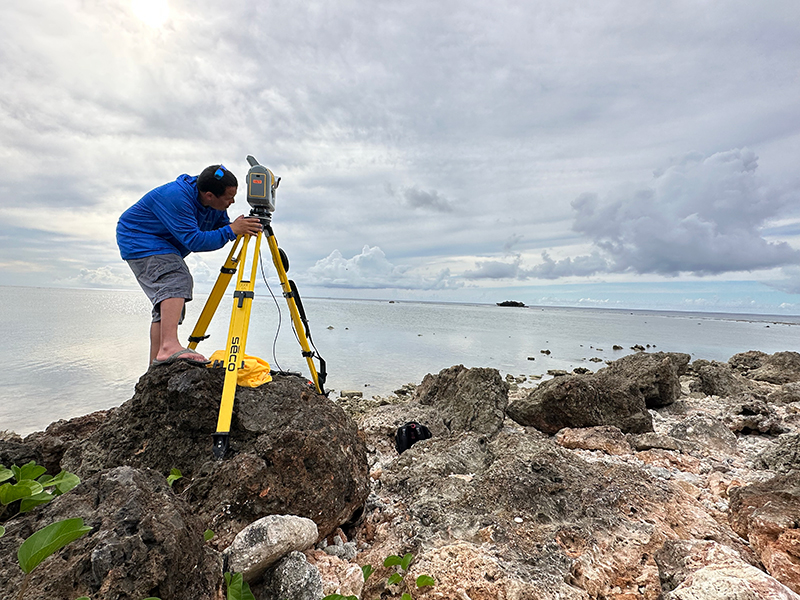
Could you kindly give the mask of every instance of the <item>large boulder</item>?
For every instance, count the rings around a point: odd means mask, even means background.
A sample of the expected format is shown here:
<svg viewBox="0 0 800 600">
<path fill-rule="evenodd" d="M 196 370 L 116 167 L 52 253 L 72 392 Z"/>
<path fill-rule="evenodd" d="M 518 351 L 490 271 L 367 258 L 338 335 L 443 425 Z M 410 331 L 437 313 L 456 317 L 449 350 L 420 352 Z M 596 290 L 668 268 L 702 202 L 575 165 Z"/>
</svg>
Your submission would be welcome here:
<svg viewBox="0 0 800 600">
<path fill-rule="evenodd" d="M 732 489 L 729 493 L 730 499 L 730 526 L 741 536 L 749 541 L 753 549 L 770 575 L 797 593 L 800 593 L 800 472 L 794 471 L 786 475 L 778 476 L 765 482 Z"/>
<path fill-rule="evenodd" d="M 113 598 L 117 600 L 140 600 L 145 597 L 188 598 L 195 600 L 215 600 L 221 596 L 222 562 L 219 554 L 204 543 L 202 523 L 185 500 L 171 490 L 163 476 L 155 471 L 124 466 L 97 473 L 74 489 L 51 502 L 6 523 L 6 535 L 0 539 L 0 598 L 16 598 L 24 575 L 16 563 L 16 553 L 23 540 L 42 527 L 66 518 L 82 518 L 91 531 L 42 563 L 35 571 L 24 597 L 29 600 L 73 599 L 83 595 L 95 598 Z"/>
<path fill-rule="evenodd" d="M 757 467 L 777 473 L 786 473 L 792 470 L 797 469 L 800 464 L 800 433 L 795 432 L 780 436 L 775 443 L 764 450 L 757 456 L 754 462 Z"/>
<path fill-rule="evenodd" d="M 314 520 L 322 538 L 346 521 L 362 506 L 367 495 L 367 467 L 365 446 L 354 424 L 342 410 L 299 377 L 277 375 L 273 381 L 257 388 L 237 388 L 230 433 L 231 457 L 221 461 L 212 460 L 211 443 L 216 427 L 224 375 L 222 369 L 208 369 L 180 363 L 153 367 L 139 380 L 134 397 L 117 409 L 83 439 L 75 441 L 65 449 L 59 466 L 84 478 L 100 470 L 122 465 L 152 469 L 166 475 L 174 468 L 180 469 L 185 477 L 175 485 L 194 506 L 201 519 L 217 534 L 213 543 L 221 549 L 248 524 L 270 514 L 293 514 Z M 42 448 L 46 439 L 38 438 L 35 442 Z"/>
<path fill-rule="evenodd" d="M 447 428 L 453 433 L 468 431 L 488 435 L 495 435 L 502 426 L 508 401 L 509 384 L 503 381 L 497 369 L 483 368 L 465 368 L 462 364 L 440 371 L 437 375 L 427 374 L 417 389 L 415 398 L 420 404 L 434 407 L 442 417 Z"/>
<path fill-rule="evenodd" d="M 603 426 L 614 426 L 626 433 L 641 433 L 653 430 L 652 418 L 647 409 L 644 397 L 637 382 L 617 375 L 606 369 L 591 375 L 570 375 L 558 377 L 540 384 L 525 397 L 515 401 L 507 408 L 508 416 L 521 425 L 534 427 L 546 433 L 553 434 L 564 428 L 573 428 Z"/>
<path fill-rule="evenodd" d="M 690 369 L 691 373 L 695 378 L 690 384 L 690 390 L 708 395 L 727 397 L 746 392 L 750 389 L 750 383 L 740 374 L 735 372 L 729 363 L 723 363 L 700 359 L 693 362 Z"/>
<path fill-rule="evenodd" d="M 680 376 L 686 373 L 688 364 L 691 358 L 689 354 L 656 352 L 658 353 L 636 353 L 621 358 L 611 363 L 606 369 L 611 373 L 620 377 L 634 381 L 644 398 L 648 408 L 656 408 L 669 405 L 680 397 L 681 391 Z"/>
<path fill-rule="evenodd" d="M 731 366 L 741 372 L 750 379 L 776 384 L 783 384 L 800 381 L 800 353 L 791 351 L 775 353 L 771 355 L 757 351 L 750 351 L 735 355 L 728 361 Z"/>
</svg>

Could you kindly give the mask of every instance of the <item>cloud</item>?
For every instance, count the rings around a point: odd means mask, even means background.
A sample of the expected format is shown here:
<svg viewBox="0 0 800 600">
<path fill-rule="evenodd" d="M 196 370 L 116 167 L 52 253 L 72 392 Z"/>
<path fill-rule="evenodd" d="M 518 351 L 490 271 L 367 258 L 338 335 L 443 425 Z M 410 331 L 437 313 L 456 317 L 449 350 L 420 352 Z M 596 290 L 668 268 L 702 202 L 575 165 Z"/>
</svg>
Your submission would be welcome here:
<svg viewBox="0 0 800 600">
<path fill-rule="evenodd" d="M 595 248 L 590 254 L 554 260 L 547 251 L 542 253 L 543 263 L 525 269 L 518 256 L 512 263 L 478 262 L 478 269 L 463 274 L 466 278 L 501 277 L 553 279 L 570 276 L 588 276 L 600 273 L 629 273 L 674 276 L 684 273 L 703 276 L 732 272 L 762 270 L 797 264 L 800 260 L 800 251 L 787 243 L 767 241 L 762 232 L 769 222 L 788 214 L 796 204 L 797 192 L 771 189 L 756 174 L 758 164 L 756 155 L 749 149 L 735 149 L 705 157 L 696 153 L 689 154 L 676 164 L 656 172 L 648 184 L 615 191 L 602 198 L 596 193 L 583 193 L 571 203 L 576 214 L 572 229 L 587 238 Z"/>
<path fill-rule="evenodd" d="M 409 289 L 432 290 L 459 287 L 457 283 L 450 279 L 450 273 L 448 269 L 441 270 L 435 277 L 428 278 L 410 273 L 410 267 L 401 265 L 395 266 L 388 261 L 383 251 L 378 246 L 372 247 L 365 245 L 359 254 L 350 259 L 345 259 L 339 250 L 335 250 L 327 257 L 319 261 L 307 271 L 312 284 L 338 288 L 395 289 Z"/>
</svg>

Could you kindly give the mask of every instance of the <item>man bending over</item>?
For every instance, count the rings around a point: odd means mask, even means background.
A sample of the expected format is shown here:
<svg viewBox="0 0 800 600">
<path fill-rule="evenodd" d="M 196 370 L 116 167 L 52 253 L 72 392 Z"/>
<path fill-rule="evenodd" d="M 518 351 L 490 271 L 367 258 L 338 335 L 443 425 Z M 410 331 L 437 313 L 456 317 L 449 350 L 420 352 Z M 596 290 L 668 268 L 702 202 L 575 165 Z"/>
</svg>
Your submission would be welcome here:
<svg viewBox="0 0 800 600">
<path fill-rule="evenodd" d="M 117 224 L 116 237 L 122 258 L 129 264 L 138 282 L 153 305 L 150 333 L 150 364 L 161 364 L 181 360 L 206 364 L 205 356 L 183 347 L 178 340 L 178 326 L 183 320 L 186 302 L 192 299 L 193 279 L 183 259 L 192 252 L 215 251 L 242 234 L 256 235 L 262 230 L 259 219 L 241 216 L 231 223 L 225 210 L 233 203 L 238 185 L 236 177 L 222 165 L 211 165 L 198 176 L 181 175 L 174 181 L 152 190 L 122 214 Z"/>
</svg>

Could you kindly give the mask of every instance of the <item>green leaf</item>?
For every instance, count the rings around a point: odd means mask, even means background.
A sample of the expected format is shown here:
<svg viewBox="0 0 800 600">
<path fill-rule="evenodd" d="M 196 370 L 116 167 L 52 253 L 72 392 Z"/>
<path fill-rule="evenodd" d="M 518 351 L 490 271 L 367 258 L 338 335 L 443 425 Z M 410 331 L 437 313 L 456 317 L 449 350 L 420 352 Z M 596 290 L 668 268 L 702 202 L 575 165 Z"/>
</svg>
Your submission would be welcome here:
<svg viewBox="0 0 800 600">
<path fill-rule="evenodd" d="M 340 594 L 331 594 L 326 596 L 321 600 L 346 600 L 345 597 Z"/>
<path fill-rule="evenodd" d="M 243 581 L 242 573 L 224 573 L 227 589 L 227 600 L 255 600 L 248 583 Z"/>
<path fill-rule="evenodd" d="M 51 494 L 43 491 L 41 493 L 22 499 L 20 505 L 19 513 L 25 513 L 40 505 L 50 502 L 55 497 Z"/>
<path fill-rule="evenodd" d="M 206 529 L 204 533 L 204 541 L 209 541 L 214 538 L 215 534 L 212 530 L 208 529 Z"/>
<path fill-rule="evenodd" d="M 50 487 L 55 486 L 56 490 L 54 495 L 60 495 L 76 487 L 80 482 L 80 478 L 76 475 L 62 470 L 59 474 L 53 477 L 43 480 L 43 476 L 39 478 L 39 482 L 45 487 Z"/>
<path fill-rule="evenodd" d="M 413 600 L 411 595 L 409 593 L 405 593 L 401 596 L 401 600 Z"/>
<path fill-rule="evenodd" d="M 387 586 L 397 584 L 403 581 L 403 577 L 398 573 L 395 573 L 391 575 L 387 581 Z"/>
<path fill-rule="evenodd" d="M 68 544 L 89 532 L 93 528 L 83 525 L 82 518 L 74 518 L 60 521 L 47 526 L 34 533 L 23 542 L 17 553 L 19 564 L 24 573 L 29 573 L 39 565 L 42 561 Z"/>
<path fill-rule="evenodd" d="M 389 555 L 384 561 L 384 566 L 387 567 L 396 566 L 400 565 L 402 561 L 401 557 L 394 555 Z"/>
<path fill-rule="evenodd" d="M 5 528 L 2 526 L 0 526 L 0 537 L 2 537 L 5 533 Z"/>
<path fill-rule="evenodd" d="M 428 575 L 420 575 L 416 580 L 416 585 L 418 588 L 426 586 L 431 586 L 435 585 L 435 579 Z"/>
<path fill-rule="evenodd" d="M 12 469 L 18 482 L 27 479 L 35 480 L 46 472 L 46 468 L 35 463 L 35 461 L 31 461 L 20 468 L 12 465 Z"/>
<path fill-rule="evenodd" d="M 0 504 L 7 505 L 17 500 L 28 497 L 33 496 L 42 492 L 43 488 L 38 482 L 29 479 L 25 479 L 15 484 L 5 483 L 0 486 Z"/>
<path fill-rule="evenodd" d="M 0 483 L 12 478 L 14 475 L 13 471 L 0 465 Z"/>
<path fill-rule="evenodd" d="M 370 564 L 362 566 L 362 571 L 364 580 L 365 582 L 374 571 L 373 567 Z"/>
<path fill-rule="evenodd" d="M 174 482 L 182 478 L 182 474 L 180 470 L 176 468 L 172 468 L 169 476 L 167 476 L 167 482 L 170 487 L 172 486 Z"/>
<path fill-rule="evenodd" d="M 403 556 L 400 567 L 405 571 L 407 571 L 410 565 L 413 560 L 413 554 L 409 553 L 408 553 Z"/>
</svg>

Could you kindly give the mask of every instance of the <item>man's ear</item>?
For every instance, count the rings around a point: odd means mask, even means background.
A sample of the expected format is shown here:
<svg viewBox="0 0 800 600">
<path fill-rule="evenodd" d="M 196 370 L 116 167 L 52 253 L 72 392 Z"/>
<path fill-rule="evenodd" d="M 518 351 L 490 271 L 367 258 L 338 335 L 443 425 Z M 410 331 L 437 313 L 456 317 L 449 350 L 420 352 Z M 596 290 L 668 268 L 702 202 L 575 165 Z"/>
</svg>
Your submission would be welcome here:
<svg viewBox="0 0 800 600">
<path fill-rule="evenodd" d="M 213 192 L 208 191 L 204 191 L 206 192 L 199 192 L 199 197 L 200 201 L 203 206 L 209 206 L 210 199 L 211 200 L 214 196 Z"/>
</svg>

